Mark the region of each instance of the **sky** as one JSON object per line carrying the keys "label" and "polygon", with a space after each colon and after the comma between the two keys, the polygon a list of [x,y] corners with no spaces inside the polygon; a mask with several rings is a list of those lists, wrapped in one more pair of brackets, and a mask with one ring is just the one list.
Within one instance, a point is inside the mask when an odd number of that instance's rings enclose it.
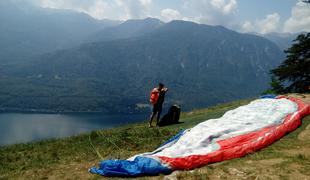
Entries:
{"label": "sky", "polygon": [[100,19],[112,19],[116,20],[141,19],[148,17],[158,18],[166,22],[173,20],[182,20],[193,21],[199,23],[213,25],[220,25],[242,32],[255,32],[263,34],[273,32],[294,32],[310,31],[310,4],[305,3],[300,0],[25,0],[45,8],[68,9],[86,13],[95,18]]}

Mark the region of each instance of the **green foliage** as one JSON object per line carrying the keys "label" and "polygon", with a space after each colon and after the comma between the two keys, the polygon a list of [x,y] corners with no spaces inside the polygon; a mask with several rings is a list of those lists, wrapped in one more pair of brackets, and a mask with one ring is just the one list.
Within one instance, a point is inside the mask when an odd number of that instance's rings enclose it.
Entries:
{"label": "green foliage", "polygon": [[272,88],[276,91],[287,92],[294,92],[303,93],[309,91],[310,81],[310,33],[306,33],[308,34],[303,34],[299,35],[295,41],[296,42],[292,47],[285,51],[287,53],[287,57],[285,61],[278,67],[272,70],[271,72],[275,77],[271,84]]}
{"label": "green foliage", "polygon": [[281,84],[281,83],[276,77],[272,76],[271,86],[273,90],[277,93],[283,92],[284,90],[284,88]]}
{"label": "green foliage", "polygon": [[274,76],[273,77],[272,75],[270,84],[271,88],[263,92],[262,94],[280,94],[285,92],[284,88],[280,81]]}

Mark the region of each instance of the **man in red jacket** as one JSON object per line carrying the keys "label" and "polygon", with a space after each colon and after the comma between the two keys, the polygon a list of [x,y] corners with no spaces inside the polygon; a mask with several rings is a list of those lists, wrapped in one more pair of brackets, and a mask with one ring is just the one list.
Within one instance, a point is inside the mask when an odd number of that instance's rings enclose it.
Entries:
{"label": "man in red jacket", "polygon": [[159,121],[161,112],[162,110],[162,106],[164,102],[165,96],[165,94],[168,90],[168,88],[165,88],[164,85],[165,84],[159,83],[158,87],[153,89],[151,93],[151,98],[150,100],[153,105],[153,108],[151,116],[150,115],[149,127],[152,127],[152,121],[156,114],[157,116],[156,126],[157,126]]}

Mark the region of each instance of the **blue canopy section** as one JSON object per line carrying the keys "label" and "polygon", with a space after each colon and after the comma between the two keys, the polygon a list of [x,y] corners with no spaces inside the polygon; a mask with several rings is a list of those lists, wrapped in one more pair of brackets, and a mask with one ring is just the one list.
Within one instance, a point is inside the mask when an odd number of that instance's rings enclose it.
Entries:
{"label": "blue canopy section", "polygon": [[171,142],[176,141],[184,134],[185,130],[181,130],[179,133],[172,137],[161,145],[158,147],[161,147]]}
{"label": "blue canopy section", "polygon": [[[119,177],[126,176],[130,176],[153,175],[164,174],[168,174],[172,172],[172,170],[167,167],[163,166],[160,162],[152,158],[150,158],[143,156],[137,156],[133,161],[125,160],[107,160],[103,161],[99,164],[99,168],[93,167],[89,169],[89,172],[96,174],[98,174],[104,176],[121,176]],[[171,142],[176,141],[184,134],[185,130],[181,130],[180,132],[168,140],[159,147],[161,147]]]}
{"label": "blue canopy section", "polygon": [[266,98],[274,99],[278,96],[277,95],[271,94],[266,94],[268,95],[263,95],[259,97],[262,99],[268,99]]}
{"label": "blue canopy section", "polygon": [[160,162],[154,159],[146,157],[141,156],[137,156],[133,161],[125,160],[106,160],[101,162],[99,166],[99,168],[93,167],[89,169],[89,172],[96,174],[98,174],[104,176],[132,176],[151,175],[157,175],[161,173],[164,174],[168,174],[172,172],[172,170],[167,167],[163,166]]}

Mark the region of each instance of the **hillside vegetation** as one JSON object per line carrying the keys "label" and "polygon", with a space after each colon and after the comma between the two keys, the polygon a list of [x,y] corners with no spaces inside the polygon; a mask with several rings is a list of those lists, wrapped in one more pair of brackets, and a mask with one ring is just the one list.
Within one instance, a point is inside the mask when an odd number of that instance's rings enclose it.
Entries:
{"label": "hillside vegetation", "polygon": [[[0,108],[7,109],[19,109],[23,110],[38,109],[57,111],[81,111],[122,112],[126,113],[145,110],[136,105],[148,103],[149,91],[161,81],[174,91],[169,92],[169,104],[177,103],[187,110],[250,97],[257,95],[268,87],[268,83],[270,79],[269,71],[279,65],[283,58],[283,53],[274,43],[258,36],[239,33],[220,26],[212,26],[183,21],[174,21],[164,24],[153,19],[146,19],[142,20],[131,20],[102,32],[114,40],[102,38],[100,42],[87,43],[71,49],[61,50],[38,56],[17,65],[2,69],[4,76],[0,77],[0,84],[2,88],[0,92]],[[124,37],[122,32],[127,32],[127,29],[135,30]],[[141,27],[136,30],[131,27]]]}
{"label": "hillside vegetation", "polygon": [[[153,150],[172,136],[182,129],[189,128],[207,119],[221,117],[226,111],[248,103],[251,100],[243,100],[194,111],[182,114],[181,124],[160,128],[147,128],[147,123],[135,124],[113,129],[96,131],[90,133],[68,138],[42,141],[34,143],[14,145],[0,148],[0,179],[102,179],[102,177],[88,173],[88,168],[97,164],[102,159],[125,159],[136,154]],[[286,136],[272,145],[260,151],[242,158],[216,163],[197,169],[190,171],[178,171],[166,177],[172,179],[306,179],[310,177],[310,116],[304,118],[302,126],[295,131]],[[162,179],[165,175],[150,177],[142,177],[138,179]],[[310,103],[310,95],[297,97],[302,98]]]}

